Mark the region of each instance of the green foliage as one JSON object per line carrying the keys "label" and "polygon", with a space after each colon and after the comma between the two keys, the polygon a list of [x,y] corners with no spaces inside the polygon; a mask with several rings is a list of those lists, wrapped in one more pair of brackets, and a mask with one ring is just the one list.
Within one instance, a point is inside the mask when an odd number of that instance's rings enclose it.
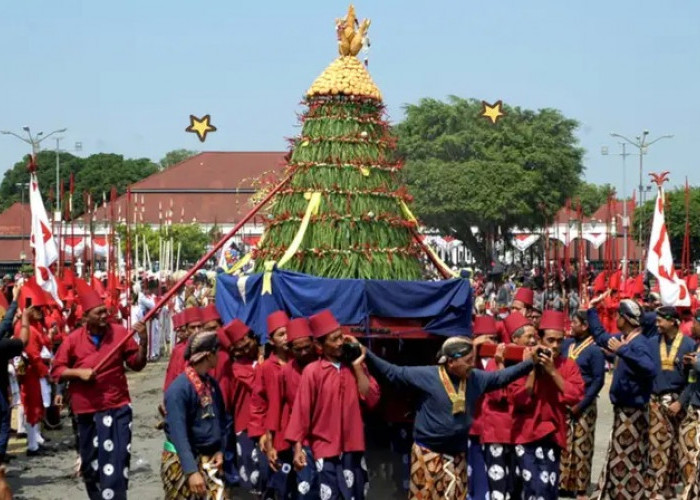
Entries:
{"label": "green foliage", "polygon": [[199,153],[196,151],[184,149],[178,149],[169,152],[160,160],[159,165],[161,170],[164,170],[172,166],[182,162],[193,156],[197,155]]}
{"label": "green foliage", "polygon": [[598,208],[607,203],[608,198],[611,194],[615,194],[615,189],[611,184],[598,185],[586,182],[581,182],[576,191],[573,197],[574,199],[578,198],[581,203],[583,213],[586,217],[592,215]]}
{"label": "green foliage", "polygon": [[[405,106],[406,118],[393,129],[398,137],[398,153],[406,162],[404,172],[405,180],[415,198],[416,213],[425,224],[457,237],[466,244],[481,263],[488,263],[491,253],[486,236],[495,234],[499,229],[506,232],[513,227],[537,227],[555,213],[577,190],[584,167],[582,163],[583,152],[573,135],[579,123],[552,109],[533,111],[505,105],[506,116],[494,124],[481,116],[482,106],[479,101],[451,96],[447,102],[424,98],[418,104]],[[472,235],[471,226],[478,227],[480,236]]]}
{"label": "green foliage", "polygon": [[[75,178],[75,187],[73,203],[74,217],[84,212],[83,192],[92,192],[93,199],[101,201],[103,193],[108,197],[112,187],[116,185],[118,194],[124,194],[128,185],[138,181],[158,171],[158,167],[147,159],[126,159],[121,155],[100,153],[84,158],[77,157],[67,153],[60,153],[60,178],[64,185],[64,201],[68,196],[70,174],[73,173]],[[0,188],[0,211],[21,200],[21,191],[17,183],[28,183],[29,177],[27,169],[28,156],[5,172]],[[48,209],[49,191],[55,193],[56,176],[56,154],[51,151],[42,151],[37,154],[37,175],[41,192]],[[25,202],[28,201],[28,194],[25,190]]]}
{"label": "green foliage", "polygon": [[[665,219],[674,259],[674,263],[678,268],[681,264],[681,260],[685,230],[685,189],[681,188],[665,191],[666,199],[666,206]],[[700,188],[690,188],[689,214],[690,230],[690,263],[700,259],[700,233],[698,229],[700,225]],[[642,237],[643,247],[648,251],[651,227],[656,199],[656,194],[653,190],[646,202],[635,212],[635,219],[631,221],[631,229],[635,241],[639,236],[639,216],[642,221]]]}
{"label": "green foliage", "polygon": [[[178,243],[182,244],[180,256],[181,267],[187,263],[191,264],[197,261],[204,254],[209,241],[207,233],[203,231],[200,225],[194,223],[190,224],[174,224],[168,228],[161,226],[159,230],[153,229],[150,225],[140,224],[131,228],[132,247],[134,245],[137,237],[140,242],[145,238],[152,263],[159,259],[160,240],[173,239],[174,256],[176,260]],[[119,225],[117,231],[121,240],[122,251],[126,252],[126,225]],[[141,255],[141,246],[138,253]]]}
{"label": "green foliage", "polygon": [[387,125],[382,119],[383,107],[373,100],[351,100],[339,96],[332,98],[315,98],[308,101],[309,108],[304,116],[301,135],[294,141],[290,164],[295,173],[288,186],[279,193],[273,201],[265,237],[256,254],[257,271],[261,271],[266,260],[280,260],[299,230],[302,219],[309,203],[308,192],[322,192],[319,211],[312,216],[298,252],[287,264],[285,268],[323,277],[375,279],[420,279],[421,265],[417,257],[420,251],[414,244],[408,223],[401,214],[400,203],[405,197],[392,159],[394,142]]}

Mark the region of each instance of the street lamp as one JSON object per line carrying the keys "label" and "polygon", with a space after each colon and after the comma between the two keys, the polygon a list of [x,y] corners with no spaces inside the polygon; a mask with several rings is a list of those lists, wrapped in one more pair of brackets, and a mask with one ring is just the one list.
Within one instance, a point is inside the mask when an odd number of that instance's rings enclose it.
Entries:
{"label": "street lamp", "polygon": [[[622,220],[623,232],[623,258],[622,277],[623,283],[626,279],[628,274],[628,232],[629,222],[627,210],[626,181],[626,157],[630,155],[630,153],[626,153],[626,142],[619,142],[623,151],[616,154],[622,157],[622,188],[623,210]],[[609,153],[607,147],[601,147],[601,155],[608,155]]]}
{"label": "street lamp", "polygon": [[[639,208],[641,208],[644,189],[643,182],[643,156],[648,153],[648,148],[655,143],[663,139],[668,139],[673,138],[673,135],[663,135],[651,141],[646,141],[650,130],[644,130],[641,135],[636,136],[635,141],[633,141],[627,137],[617,133],[611,132],[610,136],[622,139],[638,149],[639,159],[639,193],[640,197],[639,204]],[[638,223],[639,230],[638,235],[638,246],[643,256],[642,243],[642,221],[640,215]],[[641,269],[641,255],[640,257],[640,271]]]}
{"label": "street lamp", "polygon": [[[46,135],[41,131],[34,137],[33,137],[29,126],[23,126],[22,130],[27,134],[28,138],[22,137],[22,136],[11,131],[6,130],[0,131],[0,134],[14,136],[19,139],[28,144],[32,147],[32,155],[36,155],[39,151],[41,142],[58,133],[65,133],[68,128],[57,129]],[[60,202],[59,179],[60,172],[59,171],[59,163],[57,155],[56,174],[56,212],[60,212]]]}

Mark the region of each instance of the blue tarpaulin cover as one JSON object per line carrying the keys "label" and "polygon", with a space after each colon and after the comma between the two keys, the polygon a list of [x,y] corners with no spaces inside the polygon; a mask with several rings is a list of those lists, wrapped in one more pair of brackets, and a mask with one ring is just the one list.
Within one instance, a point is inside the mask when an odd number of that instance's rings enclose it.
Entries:
{"label": "blue tarpaulin cover", "polygon": [[263,273],[240,277],[219,273],[216,283],[216,306],[225,324],[237,317],[254,330],[265,342],[267,334],[266,318],[274,310],[284,310],[292,317],[310,316],[326,308],[330,309],[342,325],[367,325],[370,316],[392,318],[425,319],[426,323],[423,329],[430,333],[447,336],[458,335],[471,335],[471,312],[472,292],[468,279],[454,279],[439,281],[417,281],[338,279],[323,278],[290,271],[275,269],[271,274],[272,293],[262,295]]}

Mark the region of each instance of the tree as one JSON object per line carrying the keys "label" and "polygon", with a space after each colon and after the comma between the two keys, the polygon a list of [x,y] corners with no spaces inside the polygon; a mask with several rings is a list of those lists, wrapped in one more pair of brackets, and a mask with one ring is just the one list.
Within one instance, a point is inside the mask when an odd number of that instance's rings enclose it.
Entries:
{"label": "tree", "polygon": [[[683,240],[685,232],[685,188],[678,188],[665,191],[666,199],[665,221],[670,240],[675,265],[680,268],[683,245]],[[690,224],[690,263],[700,259],[700,234],[697,230],[700,225],[700,188],[690,188],[689,218]],[[635,212],[635,219],[631,221],[632,235],[637,240],[639,236],[639,216],[642,221],[642,244],[646,253],[649,248],[649,241],[654,209],[654,205],[656,201],[656,192]]]}
{"label": "tree", "polygon": [[583,215],[588,216],[592,215],[597,209],[607,203],[609,195],[615,195],[615,190],[613,186],[609,184],[599,185],[586,182],[581,182],[573,197],[579,199],[581,203]]}
{"label": "tree", "polygon": [[[74,217],[84,212],[83,192],[90,192],[95,200],[101,201],[103,193],[108,197],[112,187],[116,185],[118,194],[123,194],[126,190],[127,186],[157,172],[159,168],[148,159],[125,159],[122,155],[101,153],[82,158],[66,153],[60,153],[60,179],[65,187],[64,200],[67,199],[70,175],[74,173],[75,185],[73,204]],[[21,199],[21,190],[17,184],[29,182],[27,168],[29,158],[28,156],[5,172],[0,188],[0,211]],[[56,159],[54,151],[42,151],[37,154],[37,175],[42,195],[46,201],[49,197],[49,192],[55,192]],[[25,191],[25,202],[28,195]]]}
{"label": "tree", "polygon": [[[575,192],[581,182],[583,149],[578,146],[574,133],[579,123],[552,109],[533,111],[505,105],[506,114],[495,125],[481,116],[482,105],[479,101],[451,96],[447,102],[423,98],[419,103],[405,107],[406,118],[394,128],[398,138],[398,153],[405,160],[404,177],[415,199],[416,211],[424,223],[463,241],[482,265],[488,264],[492,255],[491,236],[507,233],[512,227],[530,228],[540,226],[558,210]],[[478,227],[477,235],[472,232],[472,227]]]}
{"label": "tree", "polygon": [[193,156],[200,154],[196,151],[184,149],[178,149],[169,152],[160,160],[159,165],[161,170],[164,170],[172,166],[182,162]]}

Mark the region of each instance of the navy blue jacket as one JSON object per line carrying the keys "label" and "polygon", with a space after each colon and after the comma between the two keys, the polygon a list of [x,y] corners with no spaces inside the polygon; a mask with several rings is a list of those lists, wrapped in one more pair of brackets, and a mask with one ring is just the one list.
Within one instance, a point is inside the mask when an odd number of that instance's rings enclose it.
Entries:
{"label": "navy blue jacket", "polygon": [[[652,328],[648,322],[651,318],[646,318],[643,322],[643,334],[637,336],[630,342],[621,346],[616,352],[617,360],[617,365],[614,371],[612,384],[610,390],[610,399],[613,405],[621,407],[634,408],[641,408],[649,402],[652,391],[654,380],[660,368],[658,360],[659,356],[658,343],[654,333],[656,328]],[[608,341],[612,338],[622,339],[622,334],[612,335],[605,331],[601,324],[597,311],[593,308],[588,310],[587,315],[590,330],[596,342],[600,347],[607,348]],[[648,338],[645,334],[649,334],[653,338]]]}
{"label": "navy blue jacket", "polygon": [[[503,387],[527,374],[534,366],[532,361],[526,361],[499,371],[489,372],[473,369],[468,377],[466,391],[467,411],[456,415],[452,413],[452,404],[438,374],[438,366],[398,366],[385,361],[368,350],[367,358],[376,371],[391,383],[416,389],[418,393],[418,406],[414,426],[414,439],[416,443],[437,453],[453,454],[466,452],[469,432],[479,397],[483,394]],[[456,390],[459,384],[457,380],[452,380]]]}
{"label": "navy blue jacket", "polygon": [[217,452],[224,452],[226,422],[227,418],[222,396],[220,389],[216,381],[208,375],[204,375],[203,380],[211,385],[213,403],[212,408],[214,416],[203,418],[204,412],[194,387],[185,374],[181,373],[171,384],[165,392],[165,406],[167,414],[165,420],[165,430],[167,438],[175,447],[185,475],[191,474],[198,471],[197,457],[202,454],[211,455]]}
{"label": "navy blue jacket", "polygon": [[[585,389],[584,398],[578,406],[579,411],[583,411],[594,403],[604,384],[605,378],[605,357],[601,349],[597,345],[593,344],[583,350],[576,360],[578,366],[585,384]],[[582,341],[571,338],[565,340],[562,346],[562,356],[568,357],[570,350],[580,345]]]}
{"label": "navy blue jacket", "polygon": [[13,334],[13,326],[14,318],[18,306],[17,301],[13,301],[9,306],[5,313],[5,315],[0,323],[0,338],[11,337]]}
{"label": "navy blue jacket", "polygon": [[[687,354],[694,352],[696,348],[694,341],[690,338],[685,336],[680,331],[678,334],[683,336],[678,352],[674,361],[674,370],[666,370],[660,369],[654,381],[653,394],[660,395],[671,392],[677,393],[681,393],[687,384],[688,372],[683,362],[683,357]],[[668,343],[663,335],[659,335],[659,342],[666,342],[668,351],[672,345]],[[659,352],[659,367],[661,362]]]}
{"label": "navy blue jacket", "polygon": [[700,409],[700,358],[697,358],[692,368],[692,370],[689,376],[689,382],[686,386],[680,397],[680,401],[683,407],[687,409],[690,404],[696,409]]}

